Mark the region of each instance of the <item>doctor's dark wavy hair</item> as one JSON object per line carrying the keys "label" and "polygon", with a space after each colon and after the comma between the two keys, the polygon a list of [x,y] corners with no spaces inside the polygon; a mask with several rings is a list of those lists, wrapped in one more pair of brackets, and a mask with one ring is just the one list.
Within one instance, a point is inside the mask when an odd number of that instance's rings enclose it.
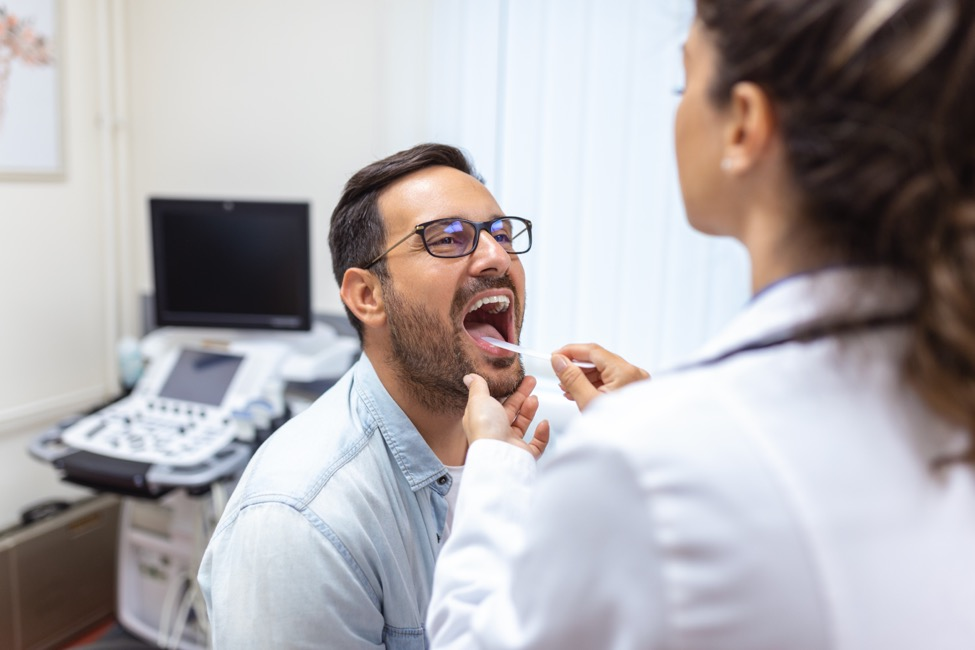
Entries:
{"label": "doctor's dark wavy hair", "polygon": [[[369,165],[354,174],[345,185],[342,195],[332,214],[329,235],[329,241],[334,277],[340,287],[346,270],[364,265],[382,253],[386,245],[387,235],[384,218],[379,212],[378,200],[383,191],[400,178],[429,167],[438,166],[451,167],[470,175],[483,183],[483,179],[463,151],[453,146],[434,143],[425,143],[394,154]],[[370,268],[383,283],[389,279],[385,257]],[[363,336],[363,324],[346,307],[346,312],[361,341]]]}
{"label": "doctor's dark wavy hair", "polygon": [[726,105],[734,83],[750,81],[766,90],[774,104],[795,180],[803,198],[804,231],[827,250],[852,261],[894,267],[916,278],[921,290],[910,347],[902,366],[905,379],[937,413],[975,434],[975,0],[697,0],[698,18],[715,40],[719,53],[718,69],[710,93],[718,106]]}

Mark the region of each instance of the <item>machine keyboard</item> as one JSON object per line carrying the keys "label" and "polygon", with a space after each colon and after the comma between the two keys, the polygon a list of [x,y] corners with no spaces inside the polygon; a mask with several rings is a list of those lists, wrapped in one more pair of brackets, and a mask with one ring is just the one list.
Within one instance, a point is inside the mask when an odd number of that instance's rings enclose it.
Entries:
{"label": "machine keyboard", "polygon": [[123,400],[108,408],[84,418],[67,429],[62,435],[62,442],[77,449],[137,462],[178,466],[195,465],[205,462],[235,439],[237,432],[236,424],[230,415],[215,408],[184,402],[157,399],[149,400],[136,399],[131,401]]}

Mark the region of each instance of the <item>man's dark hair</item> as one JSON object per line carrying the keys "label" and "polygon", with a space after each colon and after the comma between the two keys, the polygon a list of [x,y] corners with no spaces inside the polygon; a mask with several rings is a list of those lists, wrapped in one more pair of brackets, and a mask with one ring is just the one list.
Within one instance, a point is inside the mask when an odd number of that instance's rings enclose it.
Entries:
{"label": "man's dark hair", "polygon": [[[354,174],[345,185],[342,195],[331,216],[329,240],[334,276],[340,287],[347,269],[362,266],[381,254],[386,244],[387,233],[384,220],[378,209],[378,198],[387,187],[402,177],[429,167],[446,166],[459,170],[483,182],[470,160],[461,149],[444,144],[426,143],[392,155],[369,165]],[[370,268],[382,281],[388,280],[387,260],[383,259]],[[363,337],[363,324],[346,306],[346,312],[361,341]]]}

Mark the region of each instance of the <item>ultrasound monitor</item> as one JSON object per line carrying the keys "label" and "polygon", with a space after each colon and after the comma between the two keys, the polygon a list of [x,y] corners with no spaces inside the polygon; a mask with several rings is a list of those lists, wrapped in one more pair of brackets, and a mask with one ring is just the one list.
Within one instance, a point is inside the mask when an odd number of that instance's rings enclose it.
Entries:
{"label": "ultrasound monitor", "polygon": [[221,200],[150,198],[151,240],[155,289],[155,316],[157,325],[308,331],[312,327],[311,303],[309,203],[303,202]]}
{"label": "ultrasound monitor", "polygon": [[242,356],[187,349],[182,349],[169,376],[159,391],[159,397],[217,406],[221,405],[235,375],[243,360]]}

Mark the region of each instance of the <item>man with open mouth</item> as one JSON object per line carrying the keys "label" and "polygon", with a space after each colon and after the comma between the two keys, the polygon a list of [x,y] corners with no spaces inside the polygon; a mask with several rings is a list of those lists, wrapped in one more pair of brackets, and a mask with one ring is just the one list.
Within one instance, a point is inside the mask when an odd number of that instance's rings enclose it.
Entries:
{"label": "man with open mouth", "polygon": [[[467,448],[462,419],[468,396],[463,376],[473,372],[483,376],[495,398],[507,398],[506,409],[529,422],[537,410],[533,378],[526,376],[519,356],[483,341],[485,336],[517,344],[524,314],[526,276],[519,256],[532,248],[531,221],[504,214],[462,151],[442,144],[423,144],[371,164],[351,177],[332,216],[329,238],[333,269],[348,316],[362,343],[363,356],[339,382],[308,409],[276,432],[256,453],[235,490],[204,556],[199,578],[207,601],[214,648],[282,648],[301,647],[414,649],[427,647],[424,623],[436,557],[447,535]],[[540,423],[535,435],[543,449],[548,433],[548,423]]]}

